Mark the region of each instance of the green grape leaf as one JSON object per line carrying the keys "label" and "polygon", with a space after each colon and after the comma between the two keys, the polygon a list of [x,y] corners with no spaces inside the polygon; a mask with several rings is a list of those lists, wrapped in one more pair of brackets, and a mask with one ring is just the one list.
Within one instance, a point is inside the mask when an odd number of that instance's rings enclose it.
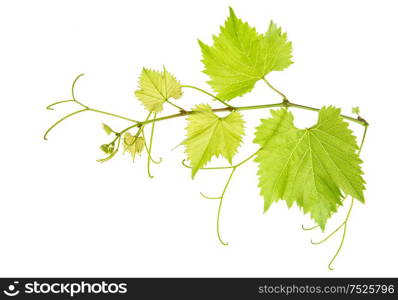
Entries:
{"label": "green grape leaf", "polygon": [[124,152],[130,153],[134,161],[137,154],[139,155],[141,154],[143,150],[145,145],[145,141],[143,137],[139,136],[133,136],[128,132],[124,134],[123,142],[124,150]]}
{"label": "green grape leaf", "polygon": [[312,218],[324,229],[328,218],[333,214],[342,203],[343,193],[349,195],[364,203],[363,191],[365,182],[362,177],[361,162],[358,153],[358,146],[354,135],[340,115],[341,109],[330,106],[321,108],[318,117],[318,122],[312,127],[305,129],[299,129],[294,126],[293,119],[293,114],[285,109],[271,111],[272,117],[261,121],[261,125],[257,127],[254,142],[262,146],[255,160],[259,165],[259,185],[264,201],[264,212],[266,212],[272,203],[281,199],[286,201],[290,208],[294,202],[303,209],[304,213],[310,213]]}
{"label": "green grape leaf", "polygon": [[244,132],[244,121],[242,115],[237,112],[232,112],[225,117],[220,117],[215,114],[209,105],[205,104],[199,104],[193,110],[194,112],[188,117],[187,138],[183,143],[186,147],[186,152],[191,163],[192,169],[192,179],[198,171],[198,170],[207,164],[213,156],[221,156],[225,158],[232,164],[232,159],[241,143]]}
{"label": "green grape leaf", "polygon": [[220,34],[217,36],[213,36],[213,45],[209,46],[199,41],[203,57],[202,61],[205,66],[204,72],[212,79],[208,82],[220,99],[229,100],[242,95],[252,90],[256,82],[272,71],[280,71],[286,68],[292,64],[292,46],[291,42],[287,41],[287,35],[271,21],[268,30],[265,34],[261,34],[257,33],[256,29],[250,26],[237,17],[231,7],[230,14],[223,27],[220,27]]}
{"label": "green grape leaf", "polygon": [[157,113],[162,111],[164,102],[170,98],[179,99],[182,95],[182,89],[180,84],[173,75],[172,75],[164,68],[163,72],[143,68],[141,73],[139,83],[140,89],[134,92],[136,96],[142,103],[148,111]]}

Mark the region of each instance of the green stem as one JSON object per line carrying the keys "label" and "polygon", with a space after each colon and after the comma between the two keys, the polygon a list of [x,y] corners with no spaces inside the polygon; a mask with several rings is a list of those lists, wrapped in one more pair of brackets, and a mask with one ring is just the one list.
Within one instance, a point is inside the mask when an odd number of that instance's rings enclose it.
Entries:
{"label": "green stem", "polygon": [[236,168],[242,165],[253,158],[262,148],[259,149],[247,158],[242,161],[234,166],[234,168]]}
{"label": "green stem", "polygon": [[[320,110],[320,109],[307,106],[293,103],[291,102],[287,102],[289,103],[285,103],[284,106],[297,108],[312,111],[319,112]],[[344,115],[341,115],[341,117],[345,119],[356,123],[365,126],[367,126],[366,121],[359,119]]]}
{"label": "green stem", "polygon": [[213,98],[221,103],[226,106],[230,108],[235,108],[223,100],[212,94],[202,89],[195,86],[187,85],[183,85],[180,87],[185,88],[189,88],[194,89],[203,93]]}
{"label": "green stem", "polygon": [[[296,104],[289,102],[283,102],[279,103],[260,105],[248,106],[238,107],[234,107],[234,111],[241,111],[261,109],[265,108],[284,107],[293,107],[313,111],[320,111],[320,109],[301,105]],[[171,119],[181,117],[195,113],[196,111],[190,110],[192,111],[186,111],[175,114],[149,120],[143,121],[128,127],[120,133],[123,133],[130,129],[138,126],[147,124]],[[345,115],[341,115],[341,117],[350,121],[354,122],[363,126],[367,126],[365,122],[361,120],[350,117]],[[216,113],[218,112],[231,111],[231,107],[220,108],[212,109],[212,111]]]}
{"label": "green stem", "polygon": [[256,110],[257,109],[266,109],[270,108],[283,107],[285,106],[283,102],[279,103],[269,104],[259,105],[247,106],[239,107],[235,107],[235,110],[238,111]]}
{"label": "green stem", "polygon": [[367,132],[368,126],[367,124],[364,129],[364,130],[360,146],[358,151],[358,155],[360,154],[363,147]]}
{"label": "green stem", "polygon": [[[320,109],[298,104],[293,103],[288,100],[285,94],[284,94],[273,86],[264,76],[263,80],[271,89],[280,95],[283,99],[282,106],[287,107],[293,107],[306,110],[319,112],[321,110]],[[343,115],[341,115],[343,118],[356,123],[360,124],[367,127],[368,123],[364,119],[360,117],[354,118],[349,116]]]}
{"label": "green stem", "polygon": [[277,89],[269,83],[265,77],[263,77],[262,80],[274,91],[282,97],[284,101],[288,100],[285,94],[284,94]]}
{"label": "green stem", "polygon": [[178,109],[180,111],[184,111],[186,110],[181,107],[168,100],[166,100],[164,101]]}
{"label": "green stem", "polygon": [[[137,131],[135,135],[135,138],[133,142],[133,144],[143,130],[144,128],[146,123],[152,114],[152,112],[150,112],[147,116],[144,122],[142,122]],[[120,136],[122,132],[119,132],[119,134]],[[138,127],[139,122],[138,124],[136,124]]]}
{"label": "green stem", "polygon": [[[195,113],[195,111],[186,111],[182,110],[180,113],[166,116],[160,118],[156,118],[149,120],[148,119],[142,122],[137,121],[129,118],[99,110],[90,108],[80,103],[78,103],[84,107],[84,109],[78,112],[87,111],[91,111],[108,115],[130,121],[135,123],[135,124],[126,128],[120,132],[121,134],[135,127],[144,125],[155,122],[181,117]],[[213,112],[218,113],[216,112],[233,111],[231,110],[240,111],[253,110],[266,108],[283,107],[293,107],[306,110],[314,111],[318,112],[320,109],[302,105],[297,104],[286,101],[285,102],[270,104],[249,106],[237,107],[228,106],[228,107],[212,109]],[[368,127],[368,123],[362,118],[356,119],[352,117],[344,115],[341,115],[341,117],[347,120],[354,122],[363,126]],[[71,115],[68,115],[61,119],[60,122],[69,117]],[[59,121],[51,127],[50,126],[50,130],[59,123]],[[72,115],[78,113],[76,112],[71,114]]]}
{"label": "green stem", "polygon": [[43,135],[44,140],[47,140],[47,136],[50,131],[60,123],[65,120],[72,116],[85,111],[86,111],[90,110],[86,108],[83,109],[78,111],[76,111],[65,116],[57,121],[45,132],[44,137]]}

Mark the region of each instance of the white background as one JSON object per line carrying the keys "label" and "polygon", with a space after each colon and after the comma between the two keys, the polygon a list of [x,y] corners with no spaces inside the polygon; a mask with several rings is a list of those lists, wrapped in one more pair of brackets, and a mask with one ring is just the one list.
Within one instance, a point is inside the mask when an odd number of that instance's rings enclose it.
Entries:
{"label": "white background", "polygon": [[[0,276],[398,276],[397,252],[398,201],[397,192],[397,81],[398,25],[396,1],[143,1],[15,1],[0,1],[1,46],[0,51],[1,142],[0,153],[1,182],[0,197]],[[311,220],[296,208],[288,210],[284,202],[277,203],[264,215],[257,185],[256,166],[252,161],[238,170],[227,193],[222,213],[221,232],[230,245],[226,248],[217,241],[215,225],[218,202],[201,198],[199,192],[218,195],[228,175],[226,171],[199,172],[194,182],[190,178],[190,171],[182,167],[184,148],[171,149],[184,139],[185,120],[181,118],[157,124],[153,156],[163,158],[163,164],[152,166],[154,180],[146,176],[144,155],[134,163],[127,155],[119,155],[108,163],[98,164],[95,159],[102,156],[97,146],[110,140],[101,129],[102,120],[119,130],[127,126],[126,122],[89,112],[71,118],[51,132],[46,143],[41,135],[57,119],[76,108],[72,104],[59,105],[54,112],[45,110],[47,103],[70,98],[70,83],[78,73],[87,73],[76,85],[77,97],[89,106],[141,119],[147,114],[133,95],[141,67],[161,68],[164,64],[183,84],[193,84],[209,90],[200,60],[201,54],[196,39],[209,43],[227,16],[230,4],[239,16],[263,32],[271,19],[281,25],[293,42],[295,63],[283,72],[274,72],[267,78],[277,87],[284,91],[292,101],[317,107],[333,104],[349,114],[352,106],[360,106],[363,115],[371,124],[362,157],[367,184],[366,205],[356,203],[349,223],[346,242],[332,272],[326,268],[340,241],[339,234],[321,246],[310,245],[310,238],[320,239],[321,232],[302,232],[300,224],[311,225]],[[248,156],[256,148],[251,143],[258,119],[269,115],[267,110],[245,112],[247,127],[246,142],[235,161]],[[231,102],[237,105],[244,105],[279,102],[278,96],[259,82],[254,92]],[[187,108],[211,99],[192,90],[187,90],[178,104]],[[316,122],[316,113],[299,111],[296,118],[300,127]],[[328,223],[327,232],[331,231],[345,216],[346,206]],[[350,127],[361,135],[361,126],[354,124]]]}

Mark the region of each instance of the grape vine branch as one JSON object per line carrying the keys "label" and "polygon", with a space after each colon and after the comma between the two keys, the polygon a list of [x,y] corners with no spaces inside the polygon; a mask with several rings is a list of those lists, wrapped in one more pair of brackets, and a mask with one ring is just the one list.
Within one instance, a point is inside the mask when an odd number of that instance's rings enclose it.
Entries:
{"label": "grape vine branch", "polygon": [[[99,147],[107,156],[97,160],[105,163],[119,152],[122,144],[125,151],[131,154],[133,160],[145,150],[147,154],[147,172],[149,177],[153,178],[150,167],[151,163],[160,164],[163,158],[156,160],[152,157],[155,123],[181,117],[187,117],[187,137],[181,144],[186,146],[187,158],[182,161],[183,166],[191,170],[193,179],[199,170],[229,170],[229,175],[219,196],[211,196],[201,193],[202,197],[218,201],[216,224],[217,237],[222,245],[229,245],[221,238],[220,225],[222,204],[236,170],[247,162],[253,159],[260,165],[258,170],[260,193],[264,200],[264,213],[268,210],[272,203],[281,200],[286,201],[289,207],[295,204],[310,215],[317,224],[309,228],[302,226],[302,230],[309,231],[320,228],[324,232],[327,221],[350,195],[351,201],[348,212],[344,220],[334,231],[318,242],[310,242],[315,245],[322,244],[342,229],[343,233],[339,247],[327,267],[333,271],[333,264],[341,250],[346,236],[348,222],[355,199],[364,202],[363,190],[365,182],[362,177],[361,162],[359,155],[363,147],[369,123],[359,115],[359,108],[353,108],[353,116],[343,115],[339,109],[332,106],[317,108],[291,102],[287,96],[272,85],[266,77],[271,71],[281,71],[291,65],[292,45],[284,32],[271,21],[268,30],[265,34],[258,34],[255,29],[237,17],[231,8],[230,14],[219,34],[213,38],[214,45],[209,46],[199,41],[205,67],[204,71],[210,78],[209,83],[215,94],[193,85],[183,85],[163,67],[162,72],[143,68],[139,82],[140,88],[134,93],[148,111],[147,117],[142,121],[87,106],[75,97],[75,85],[84,74],[78,75],[72,83],[71,98],[55,102],[47,106],[47,110],[54,110],[55,106],[67,103],[74,103],[80,108],[56,121],[43,135],[46,141],[50,132],[63,121],[83,112],[92,112],[117,118],[130,123],[123,129],[117,131],[103,123],[103,128],[107,134],[113,135],[113,140]],[[260,124],[256,129],[256,137],[253,142],[259,145],[258,150],[239,163],[233,164],[232,160],[241,144],[244,133],[244,119],[241,113],[260,109],[272,109],[270,118],[260,120]],[[257,81],[261,81],[282,98],[280,102],[246,106],[232,105],[228,102],[251,91]],[[219,103],[222,107],[213,108],[209,103],[197,105],[193,108],[186,109],[170,100],[181,98],[184,89],[191,89],[211,97],[214,103]],[[318,113],[318,122],[312,127],[305,129],[299,129],[294,126],[292,109],[312,111]],[[359,147],[346,121],[363,126],[363,134]],[[225,166],[206,166],[214,156],[222,156],[230,163]],[[177,110],[175,114],[160,116],[164,105],[168,105]],[[150,124],[149,142],[144,129]],[[229,113],[226,117],[219,117],[220,112]],[[135,130],[134,135],[129,132]]]}

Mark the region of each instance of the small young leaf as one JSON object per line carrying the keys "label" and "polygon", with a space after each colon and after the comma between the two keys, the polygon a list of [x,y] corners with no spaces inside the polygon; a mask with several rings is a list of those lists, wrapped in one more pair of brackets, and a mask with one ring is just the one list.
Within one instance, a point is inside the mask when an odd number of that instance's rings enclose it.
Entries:
{"label": "small young leaf", "polygon": [[285,109],[271,111],[273,117],[262,121],[261,125],[257,128],[255,142],[262,147],[255,160],[259,165],[259,186],[261,190],[261,194],[264,198],[264,211],[267,211],[271,204],[281,199],[285,200],[290,208],[294,202],[303,209],[304,213],[310,212],[313,219],[324,229],[327,220],[337,209],[341,205],[342,195],[344,193],[364,202],[363,192],[365,183],[362,177],[361,161],[358,155],[358,148],[356,140],[347,124],[340,115],[340,109],[333,107],[325,107],[320,110],[317,124],[307,129],[297,129],[293,123],[293,114]]}
{"label": "small young leaf", "polygon": [[214,113],[209,105],[205,104],[199,104],[194,109],[194,113],[188,117],[187,138],[184,142],[188,156],[192,166],[192,179],[200,168],[206,165],[211,159],[214,156],[218,157],[220,155],[227,159],[231,164],[233,157],[236,153],[239,146],[242,141],[242,137],[244,133],[244,121],[242,115],[237,112],[231,112],[228,116],[221,118]]}
{"label": "small young leaf", "polygon": [[109,152],[109,146],[108,144],[104,144],[100,146],[100,150],[104,152],[106,154],[110,153]]}
{"label": "small young leaf", "polygon": [[139,155],[141,154],[143,150],[145,145],[145,141],[143,137],[139,136],[134,136],[127,132],[127,133],[124,134],[123,144],[124,148],[124,152],[126,152],[130,153],[134,161],[137,154]]}
{"label": "small young leaf", "polygon": [[360,111],[360,109],[357,105],[357,107],[353,107],[352,109],[352,113],[358,115],[359,115]]}
{"label": "small young leaf", "polygon": [[176,79],[173,75],[172,75],[164,68],[163,72],[161,72],[143,68],[141,73],[139,85],[140,85],[140,89],[135,92],[136,97],[140,100],[148,111],[153,112],[161,112],[163,109],[163,103],[170,98],[179,99],[182,95],[182,91],[180,83]]}
{"label": "small young leaf", "polygon": [[103,129],[108,135],[114,132],[107,124],[103,123],[102,122]]}
{"label": "small young leaf", "polygon": [[287,39],[286,33],[282,33],[281,28],[276,26],[272,21],[265,35],[257,33],[256,29],[250,26],[237,17],[231,7],[230,9],[230,15],[218,36],[213,37],[213,46],[209,46],[200,41],[199,42],[202,52],[205,68],[204,72],[212,79],[208,82],[220,99],[229,100],[242,95],[252,90],[256,82],[272,71],[279,71],[285,69],[292,63],[291,59],[292,55],[292,44]]}
{"label": "small young leaf", "polygon": [[111,154],[114,150],[114,144],[110,143],[112,144],[104,144],[100,146],[100,149],[106,154]]}

